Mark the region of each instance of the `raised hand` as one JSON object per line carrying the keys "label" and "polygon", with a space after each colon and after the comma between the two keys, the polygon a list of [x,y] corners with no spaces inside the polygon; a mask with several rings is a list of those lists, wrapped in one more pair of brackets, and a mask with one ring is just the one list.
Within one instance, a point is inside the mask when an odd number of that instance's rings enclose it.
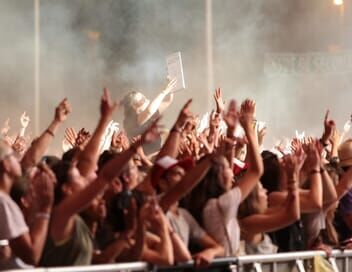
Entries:
{"label": "raised hand", "polygon": [[283,168],[285,169],[288,179],[291,180],[298,181],[299,175],[306,157],[305,153],[300,153],[302,154],[295,154],[285,155],[283,158]]}
{"label": "raised hand", "polygon": [[124,130],[120,130],[120,131],[114,133],[112,137],[111,144],[111,148],[120,152],[129,148],[130,144],[126,133]]}
{"label": "raised hand", "polygon": [[297,154],[296,155],[301,153],[302,151],[303,153],[303,149],[301,141],[297,138],[294,138],[291,143],[291,149],[293,154]]}
{"label": "raised hand", "polygon": [[100,110],[101,116],[102,118],[111,119],[114,111],[117,108],[118,104],[115,100],[114,103],[111,99],[109,90],[106,88],[104,88],[103,93],[101,100]]}
{"label": "raised hand", "polygon": [[186,122],[192,120],[193,116],[192,112],[190,110],[190,106],[192,102],[192,99],[188,100],[181,110],[175,124],[175,126],[177,129],[181,129],[185,126]]}
{"label": "raised hand", "polygon": [[64,98],[56,108],[55,111],[55,120],[58,122],[62,122],[66,120],[69,113],[71,113],[72,110],[67,98]]}
{"label": "raised hand", "polygon": [[319,154],[319,152],[316,141],[313,142],[309,144],[306,152],[307,154],[306,162],[306,166],[309,171],[314,170],[320,170],[321,160],[321,154]]}
{"label": "raised hand", "polygon": [[13,150],[19,154],[23,154],[26,149],[27,143],[26,139],[22,136],[18,136],[15,141],[12,145]]}
{"label": "raised hand", "polygon": [[216,88],[215,90],[214,97],[216,104],[217,109],[217,113],[221,114],[224,110],[225,106],[225,104],[222,98],[221,88],[220,90],[220,88]]}
{"label": "raised hand", "polygon": [[171,94],[174,89],[176,86],[177,82],[177,78],[172,78],[174,79],[171,79],[166,87],[163,91],[165,94]]}
{"label": "raised hand", "polygon": [[248,131],[248,130],[253,129],[253,124],[256,120],[255,119],[255,115],[256,105],[254,101],[252,100],[247,99],[241,104],[240,117],[240,122],[243,128]]}
{"label": "raised hand", "polygon": [[209,124],[211,128],[216,129],[218,129],[220,125],[221,119],[221,117],[219,113],[214,111],[212,111],[210,115],[210,124]]}
{"label": "raised hand", "polygon": [[25,113],[27,112],[23,112],[23,113],[20,118],[20,120],[22,128],[27,128],[29,124],[30,120],[29,116]]}
{"label": "raised hand", "polygon": [[265,135],[266,135],[267,129],[267,127],[265,126],[259,130],[258,133],[258,143],[260,147],[263,144]]}
{"label": "raised hand", "polygon": [[224,115],[223,117],[226,124],[228,128],[230,128],[235,129],[237,125],[238,121],[238,114],[236,108],[236,101],[231,99],[229,107],[227,111]]}
{"label": "raised hand", "polygon": [[48,166],[44,164],[38,165],[38,170],[35,175],[32,181],[33,190],[34,194],[34,199],[38,212],[43,212],[50,213],[54,200],[54,185],[56,182],[56,178],[54,173],[50,170]]}
{"label": "raised hand", "polygon": [[71,128],[66,128],[65,131],[64,138],[73,148],[76,144],[76,142],[77,134],[74,129],[74,128],[69,127]]}
{"label": "raised hand", "polygon": [[4,123],[2,128],[1,129],[1,134],[4,136],[8,135],[9,129],[10,131],[10,126],[9,124],[10,120],[11,119],[7,118]]}
{"label": "raised hand", "polygon": [[324,132],[322,138],[322,142],[326,145],[332,136],[334,130],[336,126],[336,125],[334,121],[335,120],[329,119],[329,115],[330,111],[328,109],[325,115],[324,122]]}
{"label": "raised hand", "polygon": [[335,127],[332,135],[330,139],[330,141],[332,145],[337,146],[340,144],[341,136],[341,135],[338,129]]}
{"label": "raised hand", "polygon": [[89,131],[85,130],[85,128],[82,128],[78,133],[76,138],[75,145],[81,148],[84,148],[89,141],[89,140],[91,137],[91,135]]}

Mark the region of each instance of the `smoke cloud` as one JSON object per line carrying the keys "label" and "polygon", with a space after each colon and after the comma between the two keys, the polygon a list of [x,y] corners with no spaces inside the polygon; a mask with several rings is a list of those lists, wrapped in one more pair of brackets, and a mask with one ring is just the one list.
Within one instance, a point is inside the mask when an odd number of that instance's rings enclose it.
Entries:
{"label": "smoke cloud", "polygon": [[[212,100],[206,87],[205,0],[128,0],[63,0],[57,1],[41,0],[41,126],[43,130],[53,117],[55,107],[63,97],[68,97],[73,107],[73,112],[65,127],[71,126],[77,129],[83,127],[93,130],[99,115],[99,100],[103,86],[109,87],[114,98],[118,99],[131,90],[140,90],[152,99],[166,84],[166,73],[165,56],[176,51],[182,52],[187,89],[176,96],[174,103],[166,113],[163,120],[166,125],[170,125],[182,104],[190,97],[194,98],[193,109],[195,113],[205,114],[207,103]],[[340,10],[329,1],[279,0],[255,1],[213,0],[214,84],[221,87],[226,101],[236,97],[239,101],[249,96],[257,101],[258,119],[267,123],[269,133],[266,140],[268,147],[281,137],[294,135],[295,128],[309,134],[321,135],[322,121],[326,108],[330,110],[340,129],[351,113],[348,103],[352,98],[350,73],[328,74],[271,75],[264,72],[265,55],[269,53],[298,53],[342,51],[350,48],[349,15],[352,11],[346,6],[343,20]],[[19,115],[26,110],[34,120],[34,10],[33,1],[12,0],[1,0],[0,17],[1,44],[0,49],[0,80],[1,84],[0,123],[10,116],[12,132],[19,128]],[[55,141],[52,151],[59,150],[64,128]],[[119,111],[113,119],[121,121],[123,112]],[[35,129],[32,122],[30,130]]]}

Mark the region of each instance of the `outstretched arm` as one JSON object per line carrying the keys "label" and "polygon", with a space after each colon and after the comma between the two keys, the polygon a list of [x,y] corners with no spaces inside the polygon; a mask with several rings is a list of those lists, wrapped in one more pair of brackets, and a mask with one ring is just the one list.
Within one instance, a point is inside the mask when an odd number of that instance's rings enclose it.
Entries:
{"label": "outstretched arm", "polygon": [[163,105],[164,109],[160,109],[161,106],[164,99],[170,94],[174,87],[176,83],[176,79],[173,79],[167,86],[165,90],[164,90],[152,101],[150,103],[144,111],[139,114],[138,114],[137,118],[140,125],[142,125],[152,117],[156,112],[160,110],[160,114],[165,108],[165,104]]}
{"label": "outstretched arm", "polygon": [[55,116],[53,120],[45,131],[38,138],[33,141],[30,147],[25,154],[21,162],[23,169],[26,170],[31,167],[35,166],[40,160],[47,150],[53,139],[57,130],[62,123],[66,120],[68,115],[71,111],[71,108],[68,102],[67,98],[66,98],[60,102],[60,103],[56,108],[55,112]]}
{"label": "outstretched arm", "polygon": [[243,201],[253,189],[259,180],[263,172],[263,162],[260,153],[257,138],[253,127],[255,111],[255,102],[250,100],[245,100],[241,106],[240,120],[241,124],[245,131],[248,142],[247,149],[248,164],[248,168],[238,185],[241,191],[241,201]]}
{"label": "outstretched arm", "polygon": [[192,101],[191,99],[187,101],[187,102],[183,107],[180,112],[178,117],[165,142],[165,143],[161,149],[157,156],[157,160],[165,156],[169,156],[175,158],[176,158],[178,154],[181,137],[181,133],[183,128],[184,128],[185,123],[192,118],[192,114],[190,110],[190,106],[191,106]]}
{"label": "outstretched arm", "polygon": [[82,176],[87,177],[93,172],[95,172],[95,170],[99,156],[99,149],[101,140],[108,125],[112,118],[112,115],[117,106],[117,102],[112,102],[111,100],[109,91],[104,87],[104,92],[101,99],[100,112],[101,116],[97,126],[93,134],[84,150],[80,155],[77,167],[79,170]]}

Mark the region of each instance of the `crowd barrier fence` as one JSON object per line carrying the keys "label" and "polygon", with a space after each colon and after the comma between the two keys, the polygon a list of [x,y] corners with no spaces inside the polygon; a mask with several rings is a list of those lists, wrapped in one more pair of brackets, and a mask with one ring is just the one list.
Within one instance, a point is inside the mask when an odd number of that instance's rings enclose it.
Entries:
{"label": "crowd barrier fence", "polygon": [[[230,258],[217,258],[206,268],[197,269],[197,271],[208,272],[229,272],[227,271],[246,272],[309,272],[314,271],[311,265],[315,256],[322,256],[328,259],[334,272],[348,272],[352,271],[352,250],[347,250],[343,251],[337,250],[333,250],[332,254],[328,257],[324,251],[309,251],[282,253],[263,255],[249,255]],[[191,271],[195,270],[193,261],[172,266],[164,267],[150,265],[145,262],[140,262],[113,264],[54,268],[38,268],[25,270],[27,272],[135,272],[139,271],[150,272],[170,272]],[[24,270],[10,270],[13,272],[19,272]]]}

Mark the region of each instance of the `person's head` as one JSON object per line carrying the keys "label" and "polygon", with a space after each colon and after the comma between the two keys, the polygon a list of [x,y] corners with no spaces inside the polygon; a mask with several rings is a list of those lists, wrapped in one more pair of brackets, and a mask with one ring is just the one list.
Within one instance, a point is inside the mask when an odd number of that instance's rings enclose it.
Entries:
{"label": "person's head", "polygon": [[248,196],[241,204],[239,208],[238,217],[240,218],[244,218],[251,215],[264,213],[267,209],[268,207],[268,203],[267,190],[263,187],[261,183],[258,183],[256,186]]}
{"label": "person's head", "polygon": [[63,152],[62,159],[63,161],[70,162],[76,161],[81,152],[81,149],[78,147],[74,147],[70,149],[64,153]]}
{"label": "person's head", "polygon": [[120,180],[122,181],[123,185],[124,188],[130,190],[134,189],[138,184],[139,178],[139,172],[138,168],[133,159],[130,159],[128,163],[124,166],[120,175]]}
{"label": "person's head", "polygon": [[234,178],[233,169],[231,168],[229,163],[227,159],[223,156],[219,156],[214,160],[213,165],[210,172],[214,172],[212,173],[215,174],[215,179],[217,180],[218,186],[220,186],[224,192],[231,190],[234,184],[234,182],[233,184]]}
{"label": "person's head", "polygon": [[185,169],[178,165],[174,165],[176,166],[171,167],[165,171],[165,172],[162,177],[163,178],[163,182],[160,183],[160,186],[163,191],[166,191],[170,189],[176,185],[177,183],[181,181],[185,174]]}
{"label": "person's head", "polygon": [[90,204],[81,214],[84,219],[91,222],[101,222],[106,218],[107,212],[105,201],[103,197],[103,195],[98,195],[94,200],[90,202]]}
{"label": "person's head", "polygon": [[148,106],[150,102],[142,93],[133,91],[125,96],[124,101],[124,105],[127,110],[133,109],[137,114],[144,111]]}
{"label": "person's head", "polygon": [[29,189],[30,181],[25,177],[20,177],[18,178],[17,178],[12,187],[10,193],[11,197],[16,203],[24,212],[30,208],[32,204],[32,196]]}
{"label": "person's head", "polygon": [[53,167],[56,163],[60,162],[60,159],[58,157],[54,156],[45,156],[42,158],[42,162],[44,162],[47,166],[48,164],[49,168]]}
{"label": "person's head", "polygon": [[187,170],[193,167],[193,161],[190,157],[182,160],[177,160],[168,156],[165,156],[156,161],[152,176],[152,181],[154,185],[161,189],[161,191],[165,192],[169,190],[182,180]]}
{"label": "person's head", "polygon": [[339,146],[338,153],[341,168],[345,171],[352,166],[352,139],[349,139],[345,141]]}
{"label": "person's head", "polygon": [[15,156],[13,149],[7,144],[2,140],[0,138],[0,178],[4,178],[5,175],[11,179],[14,179],[22,175],[22,173],[20,164],[18,160]]}
{"label": "person's head", "polygon": [[86,183],[85,179],[81,176],[79,171],[76,166],[64,161],[60,161],[59,163],[55,164],[52,168],[57,180],[57,183],[55,187],[55,204],[59,203],[66,197],[74,193],[81,191],[85,187]]}
{"label": "person's head", "polygon": [[233,172],[227,159],[223,156],[219,156],[213,160],[212,165],[203,179],[192,191],[186,198],[184,201],[185,206],[198,221],[198,222],[202,223],[202,217],[201,215],[205,205],[209,199],[213,198],[217,198],[226,192],[232,189],[234,184],[234,177]]}
{"label": "person's head", "polygon": [[264,172],[261,178],[260,177],[260,181],[263,187],[270,193],[274,191],[278,191],[280,186],[279,185],[281,172],[280,167],[280,163],[278,157],[273,153],[269,151],[263,151],[261,155],[263,160],[264,168]]}

